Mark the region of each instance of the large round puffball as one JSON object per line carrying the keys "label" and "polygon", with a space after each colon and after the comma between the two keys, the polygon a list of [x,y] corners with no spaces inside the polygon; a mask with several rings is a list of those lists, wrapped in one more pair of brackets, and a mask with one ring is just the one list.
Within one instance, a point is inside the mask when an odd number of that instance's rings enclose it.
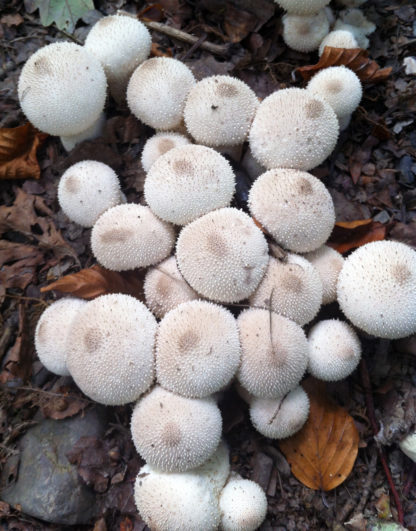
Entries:
{"label": "large round puffball", "polygon": [[107,83],[104,71],[99,61],[83,47],[73,43],[58,42],[47,45],[41,48],[30,57],[22,69],[18,85],[18,94],[21,107],[25,115],[34,126],[50,135],[65,136],[75,135],[89,128],[93,123],[97,121],[104,107]]}
{"label": "large round puffball", "polygon": [[47,369],[55,374],[66,376],[70,374],[66,364],[67,356],[67,338],[70,326],[73,320],[79,311],[86,303],[86,301],[72,297],[68,297],[52,303],[42,314],[37,324],[35,332],[35,346],[36,352],[41,362]]}
{"label": "large round puffball", "polygon": [[158,158],[174,148],[189,144],[190,144],[190,140],[185,136],[179,133],[171,132],[159,132],[148,139],[144,145],[141,157],[141,161],[143,169],[147,174],[153,164]]}
{"label": "large round puffball", "polygon": [[337,283],[339,275],[344,263],[344,258],[339,252],[325,245],[316,250],[306,254],[304,256],[316,269],[321,279],[323,288],[323,295],[322,304],[328,304],[334,302],[337,297]]}
{"label": "large round puffball", "polygon": [[337,288],[338,301],[343,312],[354,325],[368,333],[377,337],[395,339],[409,336],[416,332],[416,252],[408,245],[393,241],[376,241],[360,247],[347,257],[339,276]]}
{"label": "large round puffball", "polygon": [[321,42],[329,31],[329,22],[325,10],[322,10],[317,13],[302,16],[289,13],[283,16],[283,38],[288,47],[300,52],[310,52],[318,49]]}
{"label": "large round puffball", "polygon": [[157,386],[147,395],[137,403],[134,409],[131,422],[131,429],[133,441],[138,452],[147,463],[165,472],[183,472],[199,466],[213,455],[217,448],[221,437],[222,421],[220,410],[212,398],[196,399],[186,398],[172,393]]}
{"label": "large round puffball", "polygon": [[274,0],[277,4],[291,14],[304,15],[311,15],[315,14],[330,3],[330,0]]}
{"label": "large round puffball", "polygon": [[119,181],[115,172],[107,165],[97,161],[89,160],[84,160],[73,165],[64,172],[59,182],[58,189],[58,199],[60,206],[64,212],[71,220],[85,227],[92,227],[99,217],[103,213],[110,208],[117,205],[122,202],[122,198]]}
{"label": "large round puffball", "polygon": [[281,168],[291,168],[307,171],[321,164],[332,152],[338,139],[339,129],[337,117],[331,106],[322,99],[312,95],[304,89],[292,88],[277,91],[263,100],[258,109],[253,122],[249,137],[251,153],[266,169]]}
{"label": "large round puffball", "polygon": [[102,295],[89,302],[79,310],[72,322],[68,332],[67,348],[68,352],[67,363],[69,371],[79,388],[93,400],[108,405],[121,405],[135,400],[151,386],[154,374],[154,348],[157,325],[156,320],[144,304],[129,295],[118,294]]}

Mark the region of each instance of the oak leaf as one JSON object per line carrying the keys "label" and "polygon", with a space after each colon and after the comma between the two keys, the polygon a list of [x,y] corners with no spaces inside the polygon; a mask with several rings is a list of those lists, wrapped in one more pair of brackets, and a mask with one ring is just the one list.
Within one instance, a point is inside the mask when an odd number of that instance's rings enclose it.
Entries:
{"label": "oak leaf", "polygon": [[369,219],[357,220],[345,222],[337,222],[331,235],[327,245],[333,248],[339,252],[344,253],[350,250],[374,241],[384,240],[386,235],[386,226],[379,222],[375,222],[370,217]]}

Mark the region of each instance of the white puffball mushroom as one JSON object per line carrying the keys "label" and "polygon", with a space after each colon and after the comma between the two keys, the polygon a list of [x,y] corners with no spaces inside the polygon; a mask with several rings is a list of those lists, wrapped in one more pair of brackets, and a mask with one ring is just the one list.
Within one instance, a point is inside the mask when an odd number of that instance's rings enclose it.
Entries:
{"label": "white puffball mushroom", "polygon": [[182,62],[173,58],[157,57],[144,61],[134,72],[130,79],[127,90],[127,102],[132,113],[145,124],[156,129],[165,131],[177,128],[181,124],[185,102],[188,92],[195,83],[195,79],[190,69]]}
{"label": "white puffball mushroom", "polygon": [[251,188],[248,201],[250,213],[276,241],[279,245],[293,252],[306,252],[315,250],[325,243],[332,232],[335,222],[335,212],[332,199],[328,191],[322,182],[311,174],[299,170],[278,168],[265,172],[254,183]]}
{"label": "white puffball mushroom", "polygon": [[258,109],[251,128],[249,138],[251,152],[258,162],[268,169],[279,168],[291,168],[307,171],[319,165],[332,153],[338,139],[339,129],[337,117],[330,105],[322,99],[312,95],[304,89],[292,88],[277,91],[263,100]]}
{"label": "white puffball mushroom", "polygon": [[261,309],[250,308],[239,315],[237,322],[240,334],[241,350],[241,364],[237,374],[237,378],[241,385],[253,396],[267,398],[275,398],[283,395],[298,385],[304,374],[308,363],[308,342],[302,328],[294,322],[272,311]]}
{"label": "white puffball mushroom", "polygon": [[189,144],[171,150],[157,159],[150,169],[144,184],[144,191],[146,202],[154,213],[163,220],[180,225],[185,225],[205,214],[219,208],[226,207],[230,204],[235,190],[235,176],[230,164],[223,156],[211,148],[199,145]]}
{"label": "white puffball mushroom", "polygon": [[73,43],[59,42],[42,47],[29,58],[23,67],[18,81],[18,95],[21,108],[28,119],[35,127],[51,135],[62,136],[76,135],[91,127],[98,119],[103,110],[106,97],[106,79],[104,71],[99,61],[83,47]]}
{"label": "white puffball mushroom", "polygon": [[71,151],[74,147],[85,140],[92,140],[97,138],[102,135],[106,122],[106,117],[104,112],[102,112],[96,121],[88,128],[86,130],[74,135],[68,136],[61,136],[60,139],[62,144],[64,148],[67,152]]}
{"label": "white puffball mushroom", "polygon": [[79,311],[86,303],[86,301],[72,297],[68,297],[52,303],[42,314],[36,326],[34,342],[37,355],[42,363],[47,369],[55,374],[66,376],[70,374],[66,364],[67,356],[67,338],[70,326],[73,320]]}
{"label": "white puffball mushroom", "polygon": [[118,294],[100,296],[84,305],[78,312],[71,324],[68,335],[67,346],[68,351],[67,364],[70,373],[78,387],[91,399],[106,405],[121,405],[138,399],[152,384],[154,373],[154,348],[157,325],[156,320],[144,304],[129,295]]}
{"label": "white puffball mushroom", "polygon": [[346,24],[348,24],[357,28],[366,36],[372,33],[376,30],[376,25],[365,17],[364,13],[359,9],[347,9],[340,12],[339,15],[340,19]]}
{"label": "white puffball mushroom", "polygon": [[189,144],[191,143],[187,137],[179,133],[171,132],[159,132],[148,139],[144,146],[141,157],[141,162],[144,170],[147,174],[153,164],[158,158],[174,148]]}
{"label": "white puffball mushroom", "polygon": [[241,301],[253,293],[264,275],[269,259],[267,242],[262,232],[247,214],[234,208],[223,208],[207,214],[187,225],[183,228],[177,240],[176,253],[179,271],[195,291],[204,297],[215,301],[229,303]]}
{"label": "white puffball mushroom", "polygon": [[131,422],[131,429],[133,441],[138,452],[149,464],[165,472],[183,472],[199,466],[213,455],[217,448],[221,437],[222,421],[220,410],[212,398],[195,399],[183,397],[172,393],[156,385],[150,393],[139,400],[134,409]]}
{"label": "white puffball mushroom", "polygon": [[393,241],[377,241],[361,246],[347,257],[338,279],[337,291],[338,301],[343,312],[354,325],[368,333],[377,337],[395,339],[409,336],[416,332],[416,251],[406,244]]}
{"label": "white puffball mushroom", "polygon": [[346,23],[339,19],[335,23],[333,30],[336,31],[341,30],[350,32],[354,37],[357,43],[359,48],[366,49],[369,47],[369,40],[361,29],[355,26]]}
{"label": "white puffball mushroom", "polygon": [[111,208],[101,215],[93,226],[91,237],[92,252],[99,263],[108,269],[116,271],[124,271],[156,264],[161,261],[169,255],[175,242],[175,234],[172,226],[156,217],[149,207],[137,204],[122,204]]}
{"label": "white puffball mushroom", "polygon": [[208,76],[198,82],[191,88],[186,101],[184,112],[184,119],[188,131],[197,142],[209,146],[228,146],[242,144],[246,138],[253,118],[259,103],[256,95],[248,85],[239,79],[225,75]]}
{"label": "white puffball mushroom", "polygon": [[416,463],[416,432],[412,433],[411,433],[404,438],[399,444],[399,446],[403,453],[405,453],[410,459]]}
{"label": "white puffball mushroom", "polygon": [[330,3],[330,0],[275,0],[276,3],[290,14],[303,15],[313,15],[317,13],[326,6]]}
{"label": "white puffball mushroom", "polygon": [[151,36],[145,25],[136,18],[117,14],[104,17],[94,24],[87,36],[84,48],[94,55],[101,62],[106,75],[111,95],[119,102],[125,101],[128,81],[136,68],[149,57],[151,46]]}
{"label": "white puffball mushroom", "polygon": [[226,482],[230,473],[229,448],[222,438],[214,454],[200,466],[188,472],[206,477],[209,481],[214,491],[218,497]]}
{"label": "white puffball mushroom", "polygon": [[322,303],[323,305],[331,303],[335,301],[337,297],[337,292],[336,292],[338,277],[344,263],[344,258],[339,252],[325,245],[316,250],[306,254],[304,256],[317,270],[322,282],[323,288],[323,296]]}
{"label": "white puffball mushroom", "polygon": [[305,423],[309,415],[309,398],[301,386],[299,386],[283,397],[272,399],[255,398],[251,401],[250,408],[250,418],[256,430],[266,437],[274,439],[281,439],[289,437],[293,435],[301,429]]}
{"label": "white puffball mushroom", "polygon": [[321,380],[328,381],[336,381],[344,379],[352,373],[356,368],[361,358],[361,346],[360,341],[355,331],[345,322],[334,319],[317,322],[311,329],[308,336],[309,348],[309,356],[308,371],[315,377]]}
{"label": "white puffball mushroom", "polygon": [[311,321],[317,314],[321,306],[323,289],[321,280],[317,271],[312,264],[302,257],[294,254],[288,254],[285,263],[271,257],[264,278],[258,288],[249,299],[251,306],[269,309],[290,319],[302,326]]}
{"label": "white puffball mushroom", "polygon": [[219,501],[219,505],[221,513],[221,531],[254,531],[259,528],[266,516],[267,510],[267,500],[266,495],[262,488],[255,482],[250,480],[244,479],[235,473],[229,480],[220,495]]}
{"label": "white puffball mushroom", "polygon": [[352,49],[359,47],[357,42],[354,36],[350,31],[342,30],[334,30],[329,33],[322,41],[319,47],[319,56],[322,55],[326,46],[331,47],[337,48]]}
{"label": "white puffball mushroom", "polygon": [[290,14],[284,15],[282,19],[283,23],[283,39],[287,46],[292,49],[301,52],[310,52],[318,49],[321,42],[329,32],[329,23],[324,9],[317,13],[305,16]]}

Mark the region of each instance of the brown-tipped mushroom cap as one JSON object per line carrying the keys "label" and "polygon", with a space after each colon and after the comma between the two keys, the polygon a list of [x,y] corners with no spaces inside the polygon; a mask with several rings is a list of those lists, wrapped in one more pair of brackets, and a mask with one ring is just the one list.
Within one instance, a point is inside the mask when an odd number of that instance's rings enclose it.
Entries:
{"label": "brown-tipped mushroom cap", "polygon": [[312,252],[305,254],[304,256],[316,269],[321,279],[323,287],[323,295],[322,304],[328,304],[333,302],[337,299],[337,294],[336,292],[338,277],[344,263],[344,258],[340,253],[330,247],[323,245],[322,247]]}
{"label": "brown-tipped mushroom cap", "polygon": [[318,13],[319,11],[330,3],[330,0],[274,0],[277,4],[291,14],[304,15],[312,15]]}
{"label": "brown-tipped mushroom cap", "polygon": [[320,44],[329,31],[329,22],[325,10],[321,10],[320,12],[305,16],[290,14],[283,15],[283,38],[285,42],[290,48],[300,52],[310,52],[318,49]]}
{"label": "brown-tipped mushroom cap", "polygon": [[174,148],[189,144],[190,144],[190,140],[185,136],[179,133],[171,132],[159,132],[148,139],[144,146],[141,157],[141,162],[144,170],[147,174],[153,164],[158,158]]}

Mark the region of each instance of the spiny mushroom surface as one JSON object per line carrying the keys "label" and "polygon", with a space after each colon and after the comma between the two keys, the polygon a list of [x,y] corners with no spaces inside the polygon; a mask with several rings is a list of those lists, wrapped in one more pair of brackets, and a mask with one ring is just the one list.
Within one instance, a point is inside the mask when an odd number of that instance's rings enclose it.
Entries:
{"label": "spiny mushroom surface", "polygon": [[171,132],[159,132],[148,139],[144,146],[141,157],[141,162],[144,170],[147,174],[153,164],[158,158],[174,148],[189,144],[190,144],[190,140],[185,136],[179,133]]}
{"label": "spiny mushroom surface", "polygon": [[222,427],[222,420],[220,411],[213,398],[196,399],[186,398],[172,393],[157,386],[147,395],[138,401],[134,409],[131,422],[131,429],[133,441],[138,452],[149,464],[165,472],[183,472],[199,466],[213,455],[216,450],[220,440]]}
{"label": "spiny mushroom surface", "polygon": [[357,43],[359,48],[366,49],[369,47],[369,40],[361,29],[355,26],[346,23],[341,20],[337,20],[334,26],[333,30],[336,31],[340,30],[345,31],[349,31],[354,37]]}
{"label": "spiny mushroom surface", "polygon": [[330,0],[274,0],[277,4],[291,14],[304,15],[312,15],[318,13],[319,11],[330,3]]}
{"label": "spiny mushroom surface", "polygon": [[362,246],[348,256],[340,273],[337,288],[338,301],[343,312],[354,325],[368,333],[377,337],[396,339],[416,333],[416,252],[408,245],[393,241],[377,241]]}
{"label": "spiny mushroom surface", "polygon": [[[267,242],[261,231],[247,214],[234,208],[223,208],[207,214],[196,220],[183,228],[177,241],[176,252],[179,270],[192,288],[204,297],[218,302],[238,302],[249,296],[256,289],[264,274],[269,260]],[[194,252],[197,247],[199,252]]]}
{"label": "spiny mushroom surface", "polygon": [[77,313],[70,326],[67,338],[67,365],[71,375],[80,389],[93,400],[108,405],[121,405],[135,400],[148,389],[154,378],[154,348],[157,325],[156,320],[144,304],[129,295],[117,294],[100,296],[84,305]]}
{"label": "spiny mushroom surface", "polygon": [[206,477],[209,481],[214,491],[218,496],[226,483],[230,473],[229,449],[225,441],[222,438],[214,454],[200,466],[190,471],[191,472]]}
{"label": "spiny mushroom surface", "polygon": [[336,145],[339,129],[337,117],[330,105],[322,99],[312,95],[304,89],[292,88],[277,91],[266,98],[261,103],[255,116],[249,136],[250,148],[254,157],[267,169],[280,168],[292,168],[307,171],[321,164],[331,153]]}
{"label": "spiny mushroom surface", "polygon": [[326,46],[330,47],[341,48],[349,49],[358,48],[358,44],[354,36],[350,31],[342,30],[336,30],[330,32],[322,41],[319,47],[319,55],[322,55]]}
{"label": "spiny mushroom surface", "polygon": [[334,302],[337,297],[337,292],[336,292],[338,277],[344,263],[344,259],[342,255],[334,249],[323,244],[323,246],[312,252],[305,254],[304,256],[316,269],[321,279],[323,287],[323,295],[322,304],[328,304]]}
{"label": "spiny mushroom surface", "polygon": [[241,364],[237,374],[238,381],[251,394],[257,397],[272,398],[282,396],[298,385],[304,374],[308,363],[308,344],[305,334],[298,324],[272,311],[254,308],[243,311],[239,316],[237,321],[240,333],[241,349]]}
{"label": "spiny mushroom surface", "polygon": [[167,313],[160,323],[156,345],[156,365],[157,379],[161,386],[173,392],[186,397],[199,398],[205,397],[219,391],[229,383],[237,370],[240,360],[240,345],[237,325],[234,316],[225,308],[207,301],[196,301],[184,303]]}
{"label": "spiny mushroom surface", "polygon": [[235,190],[235,179],[233,170],[227,160],[213,149],[204,146],[189,144],[171,150],[157,159],[150,169],[144,184],[145,199],[154,213],[163,220],[180,225],[184,225],[213,210],[229,205]]}
{"label": "spiny mushroom surface", "polygon": [[283,25],[283,38],[288,47],[299,52],[310,52],[318,49],[320,44],[329,31],[329,22],[324,9],[316,13],[307,16],[303,16],[292,14],[287,14],[282,17]]}
{"label": "spiny mushroom surface", "polygon": [[255,94],[247,84],[236,78],[224,75],[218,75],[204,78],[191,88],[186,101],[184,112],[184,118],[186,126],[189,132],[198,143],[210,146],[236,145],[243,143],[247,136],[253,118],[258,105],[258,100]]}

